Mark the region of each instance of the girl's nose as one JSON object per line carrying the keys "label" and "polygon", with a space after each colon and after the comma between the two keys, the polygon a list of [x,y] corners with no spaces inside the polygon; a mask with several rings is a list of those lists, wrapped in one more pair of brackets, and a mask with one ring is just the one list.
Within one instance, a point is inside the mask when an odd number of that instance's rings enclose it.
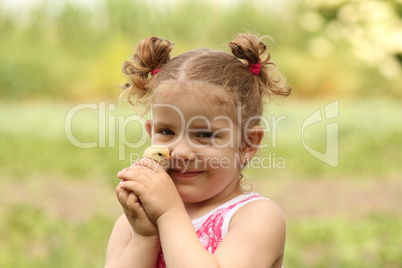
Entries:
{"label": "girl's nose", "polygon": [[181,141],[171,148],[171,156],[173,159],[186,160],[194,160],[195,158],[195,154],[192,147],[191,147],[185,139],[184,137]]}

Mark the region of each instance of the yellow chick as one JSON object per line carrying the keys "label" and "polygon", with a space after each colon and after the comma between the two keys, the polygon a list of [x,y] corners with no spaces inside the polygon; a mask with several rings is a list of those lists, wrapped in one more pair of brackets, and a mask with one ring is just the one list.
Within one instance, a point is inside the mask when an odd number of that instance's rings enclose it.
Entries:
{"label": "yellow chick", "polygon": [[169,168],[169,158],[170,160],[169,150],[166,146],[162,145],[151,145],[144,151],[143,156],[154,160],[157,162],[166,170]]}

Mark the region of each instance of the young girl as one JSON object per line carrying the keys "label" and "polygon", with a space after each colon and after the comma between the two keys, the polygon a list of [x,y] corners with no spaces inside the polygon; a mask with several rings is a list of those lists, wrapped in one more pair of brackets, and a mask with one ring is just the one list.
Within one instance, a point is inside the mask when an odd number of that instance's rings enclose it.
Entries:
{"label": "young girl", "polygon": [[136,104],[141,103],[152,112],[152,121],[147,121],[146,128],[154,144],[167,146],[171,156],[169,169],[165,171],[156,161],[151,169],[152,160],[143,159],[118,173],[118,177],[121,181],[115,190],[125,214],[118,219],[111,235],[108,247],[105,267],[170,267],[174,268],[217,267],[282,267],[285,241],[285,221],[279,206],[256,193],[244,193],[241,187],[242,169],[256,152],[265,132],[259,125],[263,110],[263,96],[280,95],[289,96],[291,88],[287,86],[272,62],[264,44],[256,36],[242,34],[228,44],[234,57],[224,52],[207,49],[192,50],[169,60],[173,44],[168,41],[154,37],[147,38],[138,45],[132,61],[124,63],[123,70],[130,82],[126,87],[128,94],[136,97]]}

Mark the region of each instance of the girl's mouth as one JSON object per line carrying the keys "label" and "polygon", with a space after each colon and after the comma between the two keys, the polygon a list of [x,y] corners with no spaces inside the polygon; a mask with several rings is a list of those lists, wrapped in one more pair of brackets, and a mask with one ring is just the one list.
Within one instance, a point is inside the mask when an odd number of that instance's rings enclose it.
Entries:
{"label": "girl's mouth", "polygon": [[189,171],[185,170],[181,171],[180,170],[170,169],[170,172],[177,177],[189,178],[192,177],[196,176],[202,173],[204,171]]}

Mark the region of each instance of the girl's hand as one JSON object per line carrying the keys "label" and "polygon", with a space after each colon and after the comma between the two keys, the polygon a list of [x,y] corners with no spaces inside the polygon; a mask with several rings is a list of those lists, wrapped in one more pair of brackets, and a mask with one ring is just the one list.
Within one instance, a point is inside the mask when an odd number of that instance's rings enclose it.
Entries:
{"label": "girl's hand", "polygon": [[134,193],[124,189],[119,184],[116,188],[117,197],[130,224],[135,234],[140,236],[147,237],[159,237],[157,226],[151,221],[143,207],[138,198]]}
{"label": "girl's hand", "polygon": [[173,212],[176,208],[183,209],[183,203],[171,178],[162,167],[162,166],[150,159],[144,158],[135,163],[132,167],[124,170],[118,173],[118,176],[123,182],[119,185],[121,188],[134,193],[139,199],[149,218],[150,218],[155,225],[159,217],[167,212]]}

